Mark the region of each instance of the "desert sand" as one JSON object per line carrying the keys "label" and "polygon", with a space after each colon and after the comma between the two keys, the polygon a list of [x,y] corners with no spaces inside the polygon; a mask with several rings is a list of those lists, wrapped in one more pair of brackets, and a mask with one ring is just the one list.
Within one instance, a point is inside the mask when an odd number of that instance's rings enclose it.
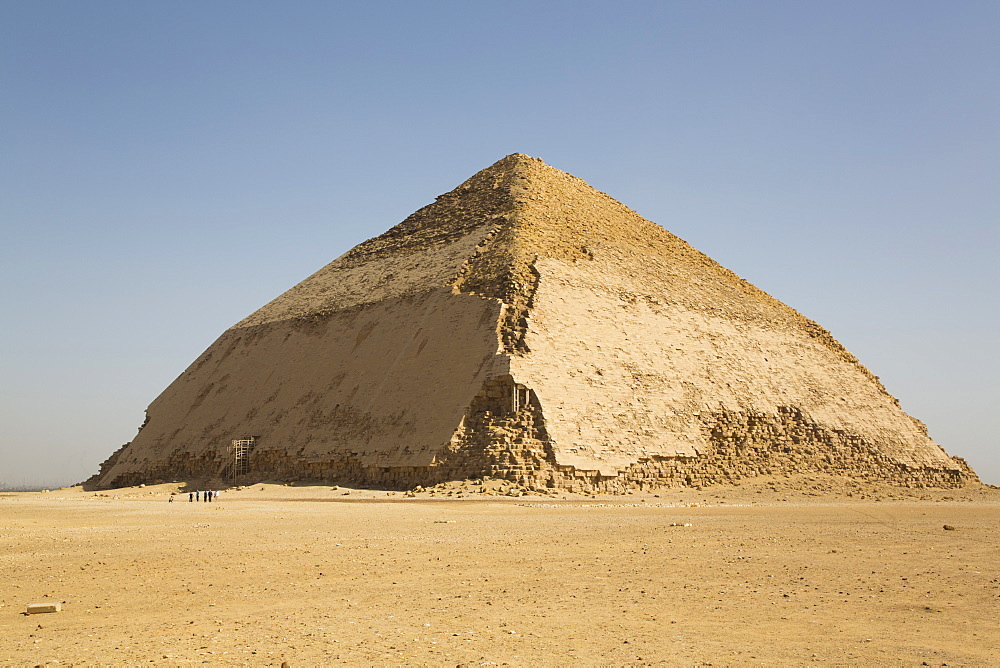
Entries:
{"label": "desert sand", "polygon": [[[452,483],[408,497],[401,492],[267,484],[223,492],[217,503],[188,503],[186,489],[178,483],[89,493],[77,488],[0,496],[0,665],[404,665],[450,666],[661,665],[998,665],[1000,659],[1000,490],[985,487],[942,491],[910,490],[849,483],[831,476],[761,478],[738,486],[602,497],[563,493],[536,496],[498,483]],[[59,613],[25,615],[28,604],[60,601]]]}

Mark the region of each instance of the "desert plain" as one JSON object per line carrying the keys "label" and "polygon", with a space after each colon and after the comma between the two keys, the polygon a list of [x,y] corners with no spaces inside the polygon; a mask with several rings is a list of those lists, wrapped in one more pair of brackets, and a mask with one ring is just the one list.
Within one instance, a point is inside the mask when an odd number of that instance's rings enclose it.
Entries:
{"label": "desert plain", "polygon": [[[533,494],[498,481],[448,483],[415,494],[338,486],[262,484],[223,491],[216,503],[188,502],[187,485],[170,484],[93,492],[75,488],[0,495],[0,665],[120,665],[623,666],[830,665],[977,666],[1000,665],[1000,490],[986,486],[951,490],[903,489],[817,475],[764,477],[736,485],[607,496],[565,493]],[[61,612],[26,615],[29,603],[60,602]]]}

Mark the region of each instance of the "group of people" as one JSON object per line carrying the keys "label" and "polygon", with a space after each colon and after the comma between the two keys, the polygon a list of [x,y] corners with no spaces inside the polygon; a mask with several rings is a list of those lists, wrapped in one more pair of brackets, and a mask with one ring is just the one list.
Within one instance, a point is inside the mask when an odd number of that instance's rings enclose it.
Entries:
{"label": "group of people", "polygon": [[189,502],[202,501],[207,502],[211,502],[219,497],[219,490],[211,491],[202,491],[198,490],[198,491],[189,492]]}

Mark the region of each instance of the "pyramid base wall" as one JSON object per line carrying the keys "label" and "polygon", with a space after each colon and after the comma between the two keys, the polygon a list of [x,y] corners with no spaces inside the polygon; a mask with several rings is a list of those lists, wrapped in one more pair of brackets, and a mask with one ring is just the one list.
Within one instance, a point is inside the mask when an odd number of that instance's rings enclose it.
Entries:
{"label": "pyramid base wall", "polygon": [[652,456],[641,459],[611,475],[559,464],[548,440],[537,398],[528,390],[525,405],[509,410],[510,378],[490,380],[476,398],[462,426],[431,466],[369,466],[352,457],[310,460],[276,449],[254,451],[247,474],[234,479],[226,475],[227,462],[217,454],[177,453],[153,469],[117,477],[111,487],[211,477],[233,484],[250,484],[267,480],[355,484],[401,490],[449,481],[488,477],[511,481],[527,488],[619,494],[635,491],[730,484],[760,476],[794,474],[825,474],[910,488],[954,488],[980,483],[976,475],[961,458],[952,458],[953,468],[905,465],[880,453],[879,448],[852,434],[823,427],[795,408],[782,408],[775,414],[753,413],[722,413],[704,417],[707,445],[699,456]]}
{"label": "pyramid base wall", "polygon": [[[274,480],[337,484],[350,483],[385,489],[404,490],[419,486],[431,486],[442,482],[488,477],[510,481],[530,489],[553,489],[579,493],[586,492],[614,494],[670,488],[701,487],[736,483],[762,475],[825,474],[910,488],[956,488],[980,482],[971,471],[911,467],[887,462],[881,468],[855,467],[844,469],[828,463],[816,462],[810,465],[795,457],[796,453],[783,450],[760,451],[756,465],[748,465],[745,461],[733,467],[733,455],[719,453],[708,457],[654,457],[637,462],[617,476],[607,476],[597,472],[550,464],[534,455],[507,450],[505,455],[518,463],[506,463],[462,457],[460,462],[424,467],[381,467],[365,466],[355,459],[320,462],[307,462],[279,453],[267,457],[245,475],[230,479],[220,473],[213,478],[234,485],[244,485]],[[113,487],[152,484],[171,481],[204,479],[211,462],[192,459],[152,471],[128,475],[114,481]]]}

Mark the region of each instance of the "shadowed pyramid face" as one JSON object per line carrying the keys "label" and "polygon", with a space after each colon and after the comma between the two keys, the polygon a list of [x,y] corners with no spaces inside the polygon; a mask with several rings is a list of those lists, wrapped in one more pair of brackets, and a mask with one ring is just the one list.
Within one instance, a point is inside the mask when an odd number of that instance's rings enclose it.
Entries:
{"label": "shadowed pyramid face", "polygon": [[[147,423],[135,439],[103,465],[98,484],[108,486],[170,478],[241,475],[246,479],[357,480],[399,487],[488,474],[538,486],[619,491],[634,486],[720,483],[762,473],[827,471],[911,484],[957,485],[975,474],[943,452],[861,364],[820,327],[736,276],[673,235],[573,176],[516,153],[485,169],[390,230],[356,247],[228,330],[149,407]],[[254,436],[254,449],[234,467],[231,442]]]}

